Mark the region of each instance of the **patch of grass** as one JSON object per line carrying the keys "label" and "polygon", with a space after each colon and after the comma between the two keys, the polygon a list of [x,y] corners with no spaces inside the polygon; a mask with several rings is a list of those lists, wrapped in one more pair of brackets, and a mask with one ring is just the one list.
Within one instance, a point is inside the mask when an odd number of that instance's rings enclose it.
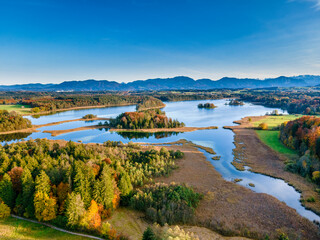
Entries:
{"label": "patch of grass", "polygon": [[148,226],[148,224],[144,219],[144,213],[140,212],[126,208],[120,208],[116,210],[115,211],[111,218],[106,220],[111,224],[111,226],[115,228],[118,233],[122,233],[128,236],[131,236],[133,240],[134,239],[141,239],[144,231]]}
{"label": "patch of grass", "polygon": [[0,220],[0,239],[7,240],[13,240],[17,239],[24,240],[35,240],[39,239],[44,240],[53,240],[51,239],[60,240],[88,240],[89,238],[80,237],[75,235],[73,235],[55,230],[51,228],[38,224],[30,222],[9,217],[9,218]]}
{"label": "patch of grass", "polygon": [[256,127],[258,127],[261,123],[265,123],[267,124],[269,128],[274,128],[279,126],[283,123],[287,121],[291,121],[301,117],[304,115],[284,115],[282,116],[267,116],[266,118],[253,122],[253,126]]}
{"label": "patch of grass", "polygon": [[286,147],[279,139],[279,131],[274,131],[260,130],[256,130],[256,132],[261,141],[268,146],[277,152],[284,154],[293,156],[298,154],[293,150]]}
{"label": "patch of grass", "polygon": [[23,105],[17,104],[15,105],[0,105],[0,110],[6,110],[10,112],[11,111],[15,111],[21,114],[27,114],[31,112],[31,107],[28,105]]}

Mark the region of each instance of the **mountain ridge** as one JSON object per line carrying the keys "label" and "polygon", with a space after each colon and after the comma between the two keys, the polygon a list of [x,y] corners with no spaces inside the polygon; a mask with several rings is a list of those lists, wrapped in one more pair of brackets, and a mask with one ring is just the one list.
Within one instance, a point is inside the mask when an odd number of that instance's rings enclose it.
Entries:
{"label": "mountain ridge", "polygon": [[184,76],[178,76],[171,78],[158,78],[143,80],[138,80],[126,83],[121,83],[113,81],[88,79],[89,80],[78,80],[66,81],[56,84],[51,83],[47,84],[35,83],[27,84],[5,85],[0,85],[0,91],[132,91],[155,90],[196,90],[217,89],[258,88],[281,87],[298,87],[315,86],[320,85],[320,76],[316,75],[302,75],[298,76],[288,77],[283,76],[261,80],[253,78],[241,78],[225,77],[218,80],[204,79],[200,79],[196,80],[192,78]]}

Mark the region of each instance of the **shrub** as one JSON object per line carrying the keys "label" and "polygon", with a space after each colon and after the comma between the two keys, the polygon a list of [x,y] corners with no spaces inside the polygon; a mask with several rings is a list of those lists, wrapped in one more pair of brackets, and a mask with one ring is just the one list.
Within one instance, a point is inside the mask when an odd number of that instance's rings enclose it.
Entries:
{"label": "shrub", "polygon": [[268,129],[268,125],[266,123],[263,123],[259,124],[258,128],[262,130],[267,130]]}
{"label": "shrub", "polygon": [[10,215],[11,210],[10,209],[5,203],[1,201],[0,204],[0,219],[9,217]]}

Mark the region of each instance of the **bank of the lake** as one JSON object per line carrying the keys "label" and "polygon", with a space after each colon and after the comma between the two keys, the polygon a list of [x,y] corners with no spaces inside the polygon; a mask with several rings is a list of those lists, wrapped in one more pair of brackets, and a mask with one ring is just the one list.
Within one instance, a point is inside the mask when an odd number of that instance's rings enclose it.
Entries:
{"label": "bank of the lake", "polygon": [[[290,157],[299,157],[291,152],[293,151],[284,151],[282,144],[279,140],[277,148],[272,148],[272,144],[268,146],[266,141],[261,139],[254,129],[255,123],[256,121],[261,122],[266,121],[267,116],[260,117],[247,117],[235,122],[240,125],[228,127],[235,133],[234,139],[236,148],[234,149],[235,155],[233,164],[240,170],[243,170],[245,166],[249,167],[251,172],[259,173],[280,179],[282,179],[299,191],[301,194],[302,205],[320,215],[320,194],[316,191],[318,187],[317,185],[306,180],[306,179],[299,175],[285,170],[285,162],[289,160]],[[312,202],[305,201],[312,197],[316,200]]]}
{"label": "bank of the lake", "polygon": [[269,195],[261,193],[256,193],[240,185],[224,180],[211,163],[210,159],[212,155],[200,149],[195,145],[187,142],[180,141],[179,145],[165,146],[173,151],[178,149],[185,153],[184,158],[178,161],[178,169],[174,171],[170,176],[155,179],[158,182],[171,183],[169,182],[184,183],[195,188],[195,190],[204,194],[204,198],[196,210],[196,225],[203,226],[211,229],[225,235],[237,235],[244,236],[256,239],[263,239],[267,234],[272,239],[282,232],[289,234],[290,239],[319,239],[318,230],[317,226],[305,218],[301,217],[296,211],[277,199]]}

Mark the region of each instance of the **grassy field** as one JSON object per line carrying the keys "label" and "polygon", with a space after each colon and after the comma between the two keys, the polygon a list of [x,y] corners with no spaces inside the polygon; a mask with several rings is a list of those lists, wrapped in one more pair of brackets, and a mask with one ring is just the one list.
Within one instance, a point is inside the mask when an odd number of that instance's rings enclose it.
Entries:
{"label": "grassy field", "polygon": [[261,130],[256,130],[257,135],[258,135],[261,140],[261,141],[274,150],[282,154],[293,156],[298,154],[293,150],[288,148],[283,144],[280,141],[278,135],[279,137],[279,131]]}
{"label": "grassy field", "polygon": [[86,240],[90,239],[61,232],[45,226],[39,224],[27,222],[27,221],[17,219],[10,217],[9,218],[0,220],[0,239],[7,240],[17,240],[15,239],[24,240],[38,240],[36,239],[47,240]]}
{"label": "grassy field", "polygon": [[282,116],[268,116],[265,118],[261,120],[253,122],[254,127],[258,127],[260,123],[266,123],[270,129],[271,128],[278,127],[280,125],[284,122],[294,120],[303,116],[304,115],[284,115]]}
{"label": "grassy field", "polygon": [[6,110],[10,112],[11,111],[15,111],[20,113],[21,114],[26,114],[30,113],[31,109],[32,108],[28,105],[0,105],[0,110]]}

